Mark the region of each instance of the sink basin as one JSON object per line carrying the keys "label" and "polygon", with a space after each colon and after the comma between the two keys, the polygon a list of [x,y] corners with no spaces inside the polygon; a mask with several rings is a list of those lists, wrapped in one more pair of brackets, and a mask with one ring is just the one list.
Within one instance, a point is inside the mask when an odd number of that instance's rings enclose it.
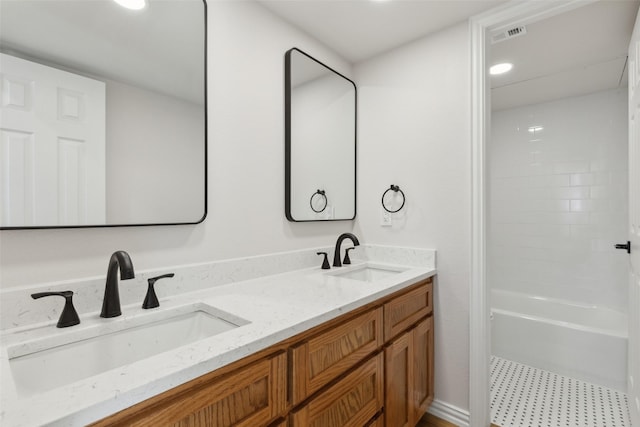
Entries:
{"label": "sink basin", "polygon": [[332,273],[333,275],[344,278],[368,282],[373,282],[397,274],[406,270],[404,268],[396,267],[372,265],[363,265],[361,266],[353,267],[348,270]]}
{"label": "sink basin", "polygon": [[[48,337],[49,344],[34,342],[30,344],[31,352],[21,354],[20,348],[8,348],[9,364],[18,396],[24,397],[43,392],[117,368],[238,327],[249,322],[204,304],[195,304],[162,311],[140,315],[139,318],[118,319],[108,325],[108,333],[93,332],[93,336],[87,336],[87,331],[70,332],[64,343],[55,343]],[[99,328],[104,329],[106,325],[102,324]]]}

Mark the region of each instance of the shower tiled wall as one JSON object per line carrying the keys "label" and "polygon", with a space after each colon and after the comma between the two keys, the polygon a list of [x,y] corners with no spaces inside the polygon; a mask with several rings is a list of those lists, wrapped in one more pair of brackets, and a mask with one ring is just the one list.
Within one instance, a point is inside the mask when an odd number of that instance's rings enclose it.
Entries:
{"label": "shower tiled wall", "polygon": [[493,112],[490,148],[489,280],[491,287],[547,297],[566,299],[581,303],[603,305],[624,310],[626,306],[626,254],[612,248],[615,243],[626,241],[627,201],[627,89],[617,89],[545,103]]}

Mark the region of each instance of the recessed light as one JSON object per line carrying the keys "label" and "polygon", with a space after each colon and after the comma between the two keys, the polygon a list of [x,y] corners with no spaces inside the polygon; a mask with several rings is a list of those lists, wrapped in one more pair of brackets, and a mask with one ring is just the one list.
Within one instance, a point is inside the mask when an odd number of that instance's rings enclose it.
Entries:
{"label": "recessed light", "polygon": [[533,134],[541,132],[544,128],[543,126],[532,126],[528,128],[528,132]]}
{"label": "recessed light", "polygon": [[146,5],[146,0],[113,0],[117,3],[123,7],[133,10],[138,10],[143,9]]}
{"label": "recessed light", "polygon": [[489,71],[491,75],[498,75],[503,74],[508,72],[513,68],[513,64],[509,63],[501,63],[491,66]]}

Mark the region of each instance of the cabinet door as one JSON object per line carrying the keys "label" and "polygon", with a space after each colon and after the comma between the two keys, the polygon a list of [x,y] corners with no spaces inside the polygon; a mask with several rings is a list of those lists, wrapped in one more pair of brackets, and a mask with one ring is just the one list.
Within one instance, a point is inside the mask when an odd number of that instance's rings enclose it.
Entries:
{"label": "cabinet door", "polygon": [[385,350],[385,427],[411,427],[415,426],[427,409],[433,399],[433,318],[429,317],[422,321],[413,328],[395,340]]}
{"label": "cabinet door", "polygon": [[290,417],[292,421],[292,427],[362,427],[383,407],[383,353],[378,353],[362,365],[328,388],[324,392],[294,413]]}
{"label": "cabinet door", "polygon": [[292,366],[291,370],[292,378],[292,392],[294,405],[301,402],[307,397],[360,362],[382,345],[382,307],[361,315],[314,337],[299,346],[292,349]]}
{"label": "cabinet door", "polygon": [[428,315],[432,310],[432,282],[430,278],[425,284],[411,291],[392,300],[384,305],[384,338],[385,342],[391,339],[419,320],[419,319]]}
{"label": "cabinet door", "polygon": [[429,317],[417,325],[411,332],[411,345],[413,357],[413,396],[414,420],[417,421],[422,417],[433,400],[434,396],[434,346],[433,317]]}
{"label": "cabinet door", "polygon": [[410,346],[410,333],[405,333],[389,345],[385,350],[385,427],[413,427],[412,420],[413,411],[412,410],[413,406],[409,392],[412,386],[412,378],[414,366]]}
{"label": "cabinet door", "polygon": [[195,387],[165,401],[161,401],[140,413],[135,413],[114,423],[108,419],[103,420],[104,425],[139,426],[208,427],[250,427],[267,426],[273,420],[284,414],[286,402],[286,353],[283,352],[270,358],[266,358],[203,385]]}

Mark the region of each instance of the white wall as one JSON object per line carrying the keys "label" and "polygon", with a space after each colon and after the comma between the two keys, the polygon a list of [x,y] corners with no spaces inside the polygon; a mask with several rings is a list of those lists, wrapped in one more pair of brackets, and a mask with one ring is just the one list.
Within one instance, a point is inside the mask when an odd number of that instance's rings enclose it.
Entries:
{"label": "white wall", "polygon": [[348,76],[352,74],[349,64],[319,43],[252,2],[228,1],[210,1],[208,5],[209,41],[209,183],[209,212],[207,220],[200,225],[184,226],[0,231],[0,288],[106,274],[108,258],[113,251],[123,249],[130,253],[137,269],[149,269],[185,263],[190,263],[332,244],[339,233],[351,230],[354,222],[298,224],[288,222],[284,215],[284,53],[294,45]]}
{"label": "white wall", "polygon": [[[383,244],[433,248],[438,250],[438,274],[435,289],[435,398],[468,410],[469,338],[470,197],[469,58],[468,26],[464,23],[415,42],[355,66],[355,80],[359,91],[358,144],[358,231],[365,241]],[[382,194],[392,184],[398,184],[407,196],[406,206],[395,218],[393,227],[384,228],[379,225]]]}
{"label": "white wall", "polygon": [[106,186],[107,224],[187,222],[199,221],[204,212],[204,160],[202,156],[204,149],[204,117],[203,106],[167,95],[106,79]]}
{"label": "white wall", "polygon": [[[620,89],[495,112],[492,119],[492,136],[489,149],[490,179],[489,284],[493,288],[604,306],[626,312],[627,298],[627,254],[613,248],[615,243],[626,242],[628,208],[627,199],[627,89]],[[539,132],[528,131],[533,126],[544,127]]]}

